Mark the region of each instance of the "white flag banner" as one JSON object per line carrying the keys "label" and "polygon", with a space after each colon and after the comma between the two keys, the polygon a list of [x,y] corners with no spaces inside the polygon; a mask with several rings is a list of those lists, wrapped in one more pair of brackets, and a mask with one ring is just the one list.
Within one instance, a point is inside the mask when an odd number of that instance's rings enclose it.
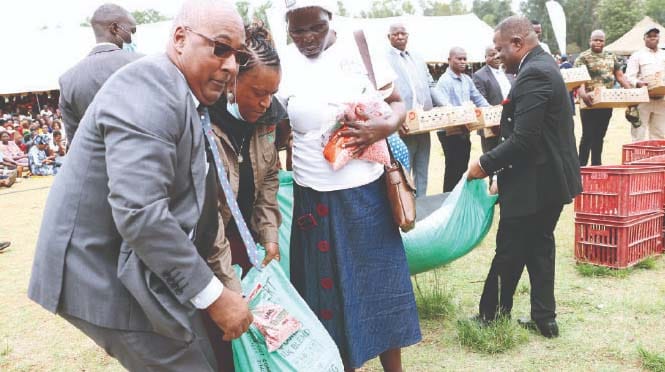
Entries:
{"label": "white flag banner", "polygon": [[566,19],[564,11],[562,7],[558,2],[552,0],[546,2],[546,7],[549,14],[550,19],[556,40],[559,46],[560,54],[566,54],[566,36],[567,32],[566,25]]}

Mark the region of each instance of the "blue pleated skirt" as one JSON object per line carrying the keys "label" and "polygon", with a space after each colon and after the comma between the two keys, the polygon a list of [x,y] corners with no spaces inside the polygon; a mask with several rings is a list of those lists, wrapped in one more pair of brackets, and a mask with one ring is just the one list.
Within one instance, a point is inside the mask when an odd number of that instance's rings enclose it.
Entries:
{"label": "blue pleated skirt", "polygon": [[422,340],[416,305],[402,240],[397,227],[394,223],[386,194],[384,178],[381,178],[367,185],[350,189],[327,192],[321,192],[294,184],[294,204],[290,259],[291,280],[297,290],[317,315],[336,343],[347,368],[359,368],[367,361],[388,350],[412,345]]}

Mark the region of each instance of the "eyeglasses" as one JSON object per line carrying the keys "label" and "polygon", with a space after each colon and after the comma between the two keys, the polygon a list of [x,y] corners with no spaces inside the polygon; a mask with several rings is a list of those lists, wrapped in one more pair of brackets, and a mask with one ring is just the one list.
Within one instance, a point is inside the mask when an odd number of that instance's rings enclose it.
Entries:
{"label": "eyeglasses", "polygon": [[192,29],[189,27],[183,27],[187,30],[205,39],[210,42],[214,45],[213,53],[216,57],[221,58],[229,58],[232,54],[235,56],[236,62],[239,66],[245,66],[249,61],[251,57],[251,54],[247,52],[235,49],[231,46],[213,39]]}

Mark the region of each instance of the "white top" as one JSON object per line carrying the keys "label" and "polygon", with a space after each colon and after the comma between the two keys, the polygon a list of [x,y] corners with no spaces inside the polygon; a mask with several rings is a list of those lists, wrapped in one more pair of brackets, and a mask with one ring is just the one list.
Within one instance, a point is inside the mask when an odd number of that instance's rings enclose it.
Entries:
{"label": "white top", "polygon": [[[659,49],[655,51],[646,47],[645,46],[632,54],[627,63],[626,71],[625,75],[630,83],[634,86],[640,80],[646,77],[654,75],[659,72],[665,74],[665,51]],[[650,102],[640,104],[639,107],[659,114],[665,114],[665,100],[658,98],[651,98]]]}
{"label": "white top", "polygon": [[[335,172],[323,156],[322,135],[335,121],[340,105],[353,102],[365,92],[374,91],[354,40],[346,43],[339,37],[336,42],[315,59],[306,58],[299,52],[294,44],[288,45],[280,55],[282,70],[282,79],[278,95],[287,110],[293,134],[293,173],[294,181],[302,186],[325,192],[353,188],[368,184],[379,178],[384,170],[382,164],[361,160],[353,160]],[[383,57],[375,58],[377,53],[371,55],[378,87],[382,87],[394,80],[396,75]]]}
{"label": "white top", "polygon": [[496,69],[490,66],[489,66],[495,78],[499,84],[503,98],[504,99],[506,99],[510,91],[511,87],[511,85],[503,70],[504,69],[498,68]]}
{"label": "white top", "polygon": [[645,46],[632,54],[628,61],[625,74],[631,84],[634,85],[642,78],[653,75],[659,72],[661,73],[665,73],[665,51],[659,49],[654,51],[646,47]]}

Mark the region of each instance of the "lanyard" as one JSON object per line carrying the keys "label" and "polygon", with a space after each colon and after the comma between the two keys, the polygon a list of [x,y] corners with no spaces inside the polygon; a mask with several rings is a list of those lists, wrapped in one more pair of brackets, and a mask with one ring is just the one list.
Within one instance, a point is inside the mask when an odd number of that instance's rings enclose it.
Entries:
{"label": "lanyard", "polygon": [[219,181],[221,186],[228,206],[236,223],[239,232],[246,249],[250,261],[255,268],[261,270],[258,254],[258,250],[253,238],[242,215],[236,199],[228,179],[226,176],[226,171],[222,162],[219,156],[218,148],[216,143],[210,122],[208,110],[204,109],[201,117],[201,121],[204,132],[210,146],[217,172]]}

